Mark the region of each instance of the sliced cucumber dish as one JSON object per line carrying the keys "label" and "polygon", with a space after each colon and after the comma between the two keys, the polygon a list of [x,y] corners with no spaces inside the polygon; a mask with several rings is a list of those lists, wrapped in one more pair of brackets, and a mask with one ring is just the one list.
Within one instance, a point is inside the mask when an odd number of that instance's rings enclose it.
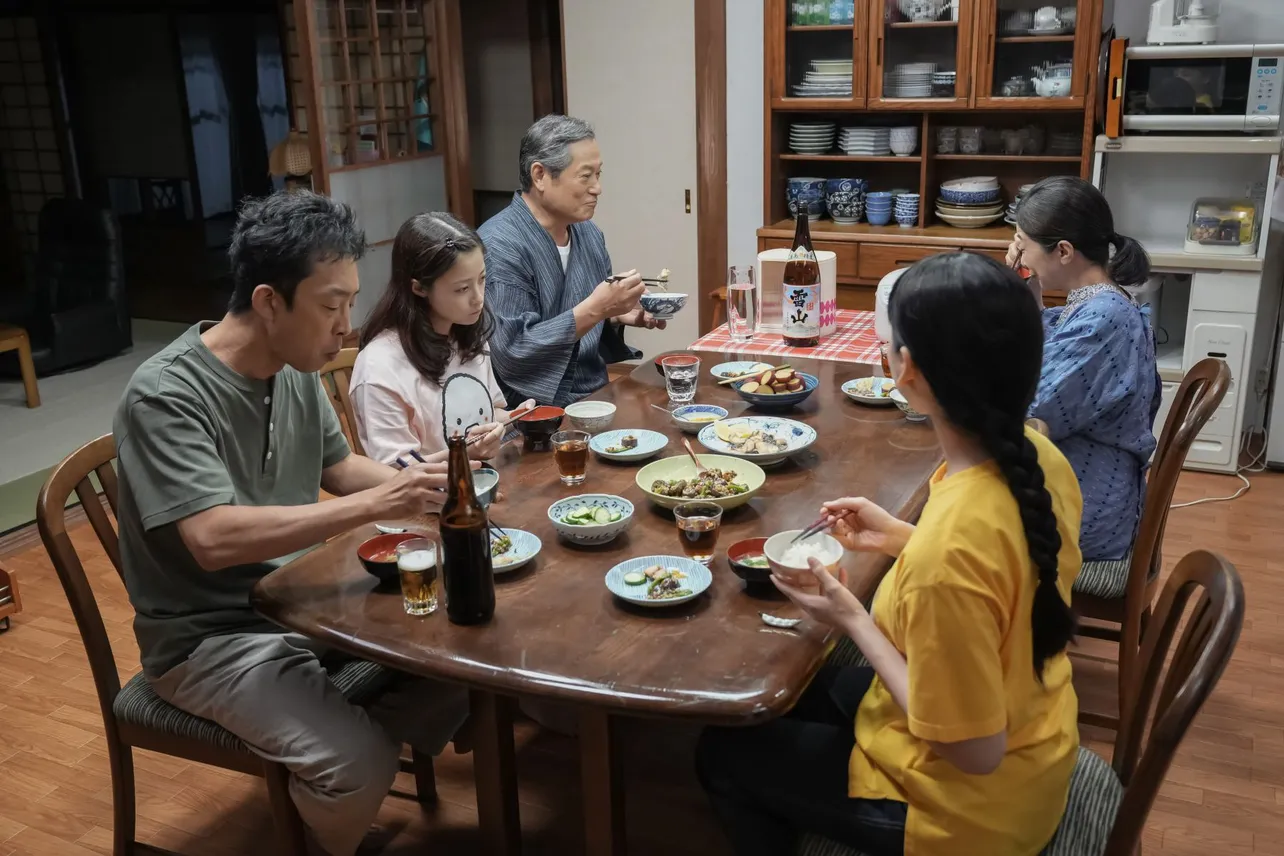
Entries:
{"label": "sliced cucumber dish", "polygon": [[624,574],[623,580],[627,585],[634,586],[638,586],[647,582],[647,578],[645,574],[641,572],[632,572]]}
{"label": "sliced cucumber dish", "polygon": [[614,512],[600,506],[587,506],[568,513],[560,518],[560,522],[572,526],[602,525],[617,522],[624,516],[618,512]]}

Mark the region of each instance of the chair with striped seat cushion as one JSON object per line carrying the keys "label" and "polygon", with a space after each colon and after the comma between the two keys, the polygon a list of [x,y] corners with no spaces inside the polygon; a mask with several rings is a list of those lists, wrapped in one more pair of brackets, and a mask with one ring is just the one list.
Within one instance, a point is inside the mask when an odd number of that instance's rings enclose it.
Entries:
{"label": "chair with striped seat cushion", "polygon": [[[1148,815],[1182,738],[1229,663],[1243,625],[1244,599],[1242,584],[1236,569],[1219,556],[1199,550],[1181,559],[1165,586],[1143,646],[1136,684],[1130,688],[1121,729],[1117,730],[1112,765],[1084,746],[1079,749],[1062,818],[1052,839],[1040,856],[1131,856],[1136,852]],[[794,856],[864,856],[858,850],[809,833],[800,837]],[[1173,646],[1179,626],[1182,633]]]}
{"label": "chair with striped seat cushion", "polygon": [[[1090,750],[1080,747],[1062,820],[1052,840],[1041,852],[1041,856],[1100,856],[1104,851],[1123,793],[1123,788],[1109,764]],[[801,837],[794,856],[866,856],[859,851],[814,834],[807,834]]]}
{"label": "chair with striped seat cushion", "polygon": [[1085,595],[1101,598],[1122,598],[1126,592],[1131,556],[1119,560],[1091,561],[1083,562],[1079,574],[1074,583],[1073,590],[1075,594]]}
{"label": "chair with striped seat cushion", "polygon": [[[140,672],[122,686],[113,703],[113,711],[118,722],[217,747],[228,752],[253,754],[243,741],[214,722],[188,713],[172,705],[158,696]],[[354,659],[330,674],[330,680],[351,703],[360,705],[370,701],[392,682],[395,674],[382,666]]]}
{"label": "chair with striped seat cushion", "polygon": [[[62,461],[49,476],[37,500],[37,522],[41,537],[67,596],[86,650],[104,722],[113,789],[113,856],[131,856],[142,847],[135,839],[136,824],[133,749],[142,749],[265,778],[279,838],[269,851],[280,856],[305,856],[307,850],[302,822],[289,794],[290,771],[283,765],[264,761],[234,735],[212,722],[183,712],[159,698],[140,673],[122,684],[95,592],[66,527],[66,508],[74,492],[118,577],[123,583],[119,542],[113,522],[102,502],[105,497],[113,515],[118,507],[118,484],[113,464],[115,449],[112,435],[105,435],[85,445]],[[331,682],[355,705],[369,702],[394,679],[396,673],[368,662],[350,661],[330,673]],[[430,802],[436,797],[431,757],[416,754],[401,767],[414,773],[419,802]],[[100,498],[89,476],[95,475],[103,489]]]}
{"label": "chair with striped seat cushion", "polygon": [[1175,486],[1193,441],[1219,407],[1231,383],[1230,371],[1224,360],[1209,358],[1200,361],[1185,375],[1172,403],[1155,452],[1147,480],[1144,506],[1130,557],[1118,562],[1085,562],[1073,590],[1072,606],[1079,616],[1092,620],[1081,625],[1080,634],[1118,643],[1118,714],[1081,709],[1081,722],[1111,729],[1118,729],[1127,687],[1133,682],[1141,641],[1158,588],[1162,543]]}

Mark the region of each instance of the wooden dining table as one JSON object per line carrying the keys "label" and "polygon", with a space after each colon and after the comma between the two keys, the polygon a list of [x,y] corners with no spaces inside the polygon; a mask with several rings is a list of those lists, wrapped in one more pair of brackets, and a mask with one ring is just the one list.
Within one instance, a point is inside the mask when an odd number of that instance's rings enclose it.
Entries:
{"label": "wooden dining table", "polygon": [[[516,697],[568,704],[578,712],[586,852],[592,856],[619,856],[625,852],[624,792],[618,740],[621,717],[653,717],[738,727],[766,721],[789,711],[837,639],[833,631],[806,618],[795,630],[766,626],[760,613],[800,614],[783,598],[750,594],[726,562],[725,547],[738,540],[806,526],[817,518],[821,501],[852,495],[865,496],[905,519],[915,519],[926,500],[930,476],[942,459],[931,427],[908,422],[895,407],[869,407],[847,400],[840,387],[845,380],[869,375],[870,366],[822,361],[790,360],[795,369],[816,375],[820,385],[808,399],[784,416],[811,424],[819,436],[813,447],[768,470],[765,486],[746,506],[724,513],[710,589],[691,603],[644,609],[615,599],[603,582],[608,569],[633,556],[682,553],[673,514],[654,506],[634,482],[639,466],[591,459],[585,484],[572,488],[561,484],[552,454],[508,445],[495,462],[506,498],[491,507],[492,522],[538,534],[544,548],[528,566],[496,577],[497,607],[491,622],[467,627],[450,624],[443,609],[423,619],[405,615],[399,590],[380,589],[356,558],[358,544],[377,533],[373,525],[358,527],[266,576],[254,590],[254,607],[273,621],[349,653],[409,673],[466,685],[471,692],[478,814],[483,846],[491,854],[517,854],[521,848],[512,724]],[[546,511],[555,501],[581,493],[613,494],[629,499],[636,506],[631,528],[606,546],[580,547],[559,540]],[[683,432],[652,405],[668,405],[664,380],[650,360],[591,397],[617,405],[613,429],[646,428],[667,434],[671,442],[659,456],[683,455]],[[736,355],[699,352],[703,362],[696,401],[724,406],[732,416],[755,413],[731,387],[717,385],[708,369]],[[851,587],[863,598],[871,594],[891,560],[871,554],[849,554],[843,559]],[[433,534],[436,525],[426,519],[407,524]]]}

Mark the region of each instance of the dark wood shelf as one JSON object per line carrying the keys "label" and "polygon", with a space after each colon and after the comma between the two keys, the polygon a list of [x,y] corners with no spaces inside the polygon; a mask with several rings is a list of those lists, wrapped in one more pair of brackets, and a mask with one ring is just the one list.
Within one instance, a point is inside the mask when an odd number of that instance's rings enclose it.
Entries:
{"label": "dark wood shelf", "polygon": [[826,154],[822,155],[787,153],[783,153],[778,156],[782,161],[843,162],[898,162],[912,164],[920,163],[922,159],[920,155],[904,156],[888,155],[878,156]]}
{"label": "dark wood shelf", "polygon": [[[1016,230],[1005,223],[968,230],[937,222],[924,227],[901,227],[893,223],[887,226],[873,226],[867,223],[837,224],[827,219],[811,222],[810,227],[813,239],[884,243],[924,243],[949,247],[979,247],[995,249],[1008,246]],[[766,225],[760,232],[768,237],[792,238],[796,226],[792,218]]]}
{"label": "dark wood shelf", "polygon": [[996,43],[1003,44],[1049,43],[1074,43],[1075,37],[1072,33],[1067,35],[1029,36],[1020,36],[1000,37],[996,39]]}
{"label": "dark wood shelf", "polygon": [[835,25],[791,25],[786,28],[790,32],[822,32],[845,31],[850,31],[854,30],[854,24],[837,24]]}
{"label": "dark wood shelf", "polygon": [[951,20],[951,21],[906,22],[894,22],[887,25],[890,29],[922,29],[958,27],[960,22]]}
{"label": "dark wood shelf", "polygon": [[1027,155],[987,154],[939,154],[932,156],[934,160],[947,161],[982,161],[1005,162],[1056,163],[1079,164],[1082,160],[1081,156]]}

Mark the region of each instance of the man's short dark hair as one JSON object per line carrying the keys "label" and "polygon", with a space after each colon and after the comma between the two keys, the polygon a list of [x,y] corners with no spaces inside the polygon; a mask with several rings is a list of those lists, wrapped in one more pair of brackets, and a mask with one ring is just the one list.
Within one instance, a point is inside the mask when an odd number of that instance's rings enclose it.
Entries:
{"label": "man's short dark hair", "polygon": [[300,282],[309,276],[317,263],[345,259],[360,260],[368,246],[351,206],[326,196],[306,191],[279,191],[263,198],[247,200],[241,207],[229,249],[233,289],[228,311],[236,315],[250,309],[254,289],[260,284],[267,284],[280,293],[289,308]]}

